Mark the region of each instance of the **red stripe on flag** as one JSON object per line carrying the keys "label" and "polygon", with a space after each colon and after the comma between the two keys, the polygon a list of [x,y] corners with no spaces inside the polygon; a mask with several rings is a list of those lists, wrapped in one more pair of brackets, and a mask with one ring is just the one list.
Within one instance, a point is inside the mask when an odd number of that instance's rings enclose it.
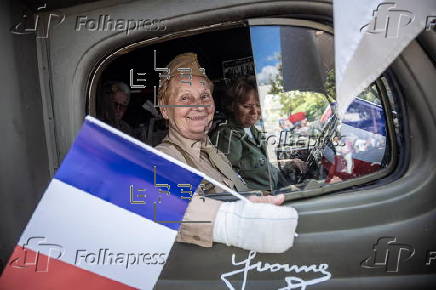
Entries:
{"label": "red stripe on flag", "polygon": [[46,255],[18,246],[17,246],[12,255],[0,278],[0,289],[10,290],[35,289],[59,289],[74,290],[79,288],[86,289],[135,289],[124,284],[107,278],[54,258],[50,258]]}
{"label": "red stripe on flag", "polygon": [[375,172],[381,169],[381,165],[377,163],[363,161],[358,159],[352,159],[353,163],[352,170],[351,174],[346,172],[347,161],[341,156],[335,156],[334,164],[325,158],[322,159],[322,164],[328,171],[328,175],[326,179],[326,183],[329,183],[332,178],[336,176],[342,180],[346,180],[359,177],[368,174]]}

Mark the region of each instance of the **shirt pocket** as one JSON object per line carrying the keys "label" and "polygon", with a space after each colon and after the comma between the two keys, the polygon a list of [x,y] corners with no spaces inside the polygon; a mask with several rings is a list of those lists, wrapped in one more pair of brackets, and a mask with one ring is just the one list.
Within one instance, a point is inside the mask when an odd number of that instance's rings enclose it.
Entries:
{"label": "shirt pocket", "polygon": [[248,152],[247,154],[243,154],[243,157],[240,162],[240,169],[244,171],[257,170],[262,169],[267,167],[267,157],[262,154],[257,154],[253,152]]}

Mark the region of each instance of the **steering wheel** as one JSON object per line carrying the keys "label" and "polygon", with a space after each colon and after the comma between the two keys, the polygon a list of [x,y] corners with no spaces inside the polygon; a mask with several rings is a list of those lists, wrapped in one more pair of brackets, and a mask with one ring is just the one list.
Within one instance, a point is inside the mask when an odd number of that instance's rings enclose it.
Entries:
{"label": "steering wheel", "polygon": [[338,122],[338,118],[334,112],[327,121],[324,126],[314,145],[310,150],[308,156],[306,160],[307,166],[308,169],[306,173],[298,174],[297,184],[301,182],[308,177],[308,173],[319,168],[319,165],[323,156],[325,146],[330,143],[332,138],[336,132]]}

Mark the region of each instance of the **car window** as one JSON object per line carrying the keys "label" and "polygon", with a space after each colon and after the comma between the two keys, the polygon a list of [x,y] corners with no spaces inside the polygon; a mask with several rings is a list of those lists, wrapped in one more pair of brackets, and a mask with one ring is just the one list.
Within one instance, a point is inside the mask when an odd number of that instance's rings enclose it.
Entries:
{"label": "car window", "polygon": [[[164,120],[156,103],[156,93],[162,68],[178,53],[195,52],[207,75],[214,84],[213,95],[216,110],[209,136],[212,143],[225,155],[235,171],[245,180],[249,189],[293,191],[318,188],[325,185],[354,179],[376,172],[387,167],[391,159],[387,120],[379,86],[374,83],[360,94],[349,107],[341,122],[334,113],[336,104],[333,35],[329,32],[309,27],[264,25],[240,27],[202,33],[144,46],[123,54],[112,61],[101,75],[97,92],[97,117],[149,145],[155,146],[161,143],[168,131],[168,123]],[[244,82],[248,87],[243,98],[247,103],[236,110],[238,97],[234,87]],[[109,98],[104,94],[118,92],[129,92],[129,102],[123,105],[123,99]],[[385,78],[381,78],[387,99],[392,103],[393,95]],[[249,118],[253,118],[253,125],[241,125],[244,109]],[[258,98],[251,99],[250,87],[255,89]],[[399,124],[394,110],[392,116],[394,124]],[[112,121],[117,112],[122,118],[116,122]],[[114,117],[105,119],[105,112],[111,112]],[[220,44],[220,51],[214,48]],[[399,133],[396,125],[395,134]]]}
{"label": "car window", "polygon": [[[387,141],[387,129],[386,116],[380,95],[375,84],[364,90],[348,108],[342,120],[338,119],[335,113],[335,81],[333,36],[327,32],[304,27],[282,26],[252,26],[250,31],[258,88],[262,109],[262,120],[257,124],[259,130],[263,132],[269,161],[274,168],[278,168],[286,178],[288,183],[284,186],[291,190],[314,188],[359,177],[376,172],[389,164],[389,145]],[[307,171],[303,171],[294,164],[296,159],[304,161],[307,166]]]}

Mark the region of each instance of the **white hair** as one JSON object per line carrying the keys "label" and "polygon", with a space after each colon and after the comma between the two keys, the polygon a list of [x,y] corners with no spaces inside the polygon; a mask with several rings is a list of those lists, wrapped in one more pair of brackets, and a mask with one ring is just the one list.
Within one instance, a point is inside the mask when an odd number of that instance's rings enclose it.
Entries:
{"label": "white hair", "polygon": [[111,82],[112,92],[114,93],[118,91],[120,91],[126,93],[129,97],[130,99],[130,89],[128,85],[122,82]]}

